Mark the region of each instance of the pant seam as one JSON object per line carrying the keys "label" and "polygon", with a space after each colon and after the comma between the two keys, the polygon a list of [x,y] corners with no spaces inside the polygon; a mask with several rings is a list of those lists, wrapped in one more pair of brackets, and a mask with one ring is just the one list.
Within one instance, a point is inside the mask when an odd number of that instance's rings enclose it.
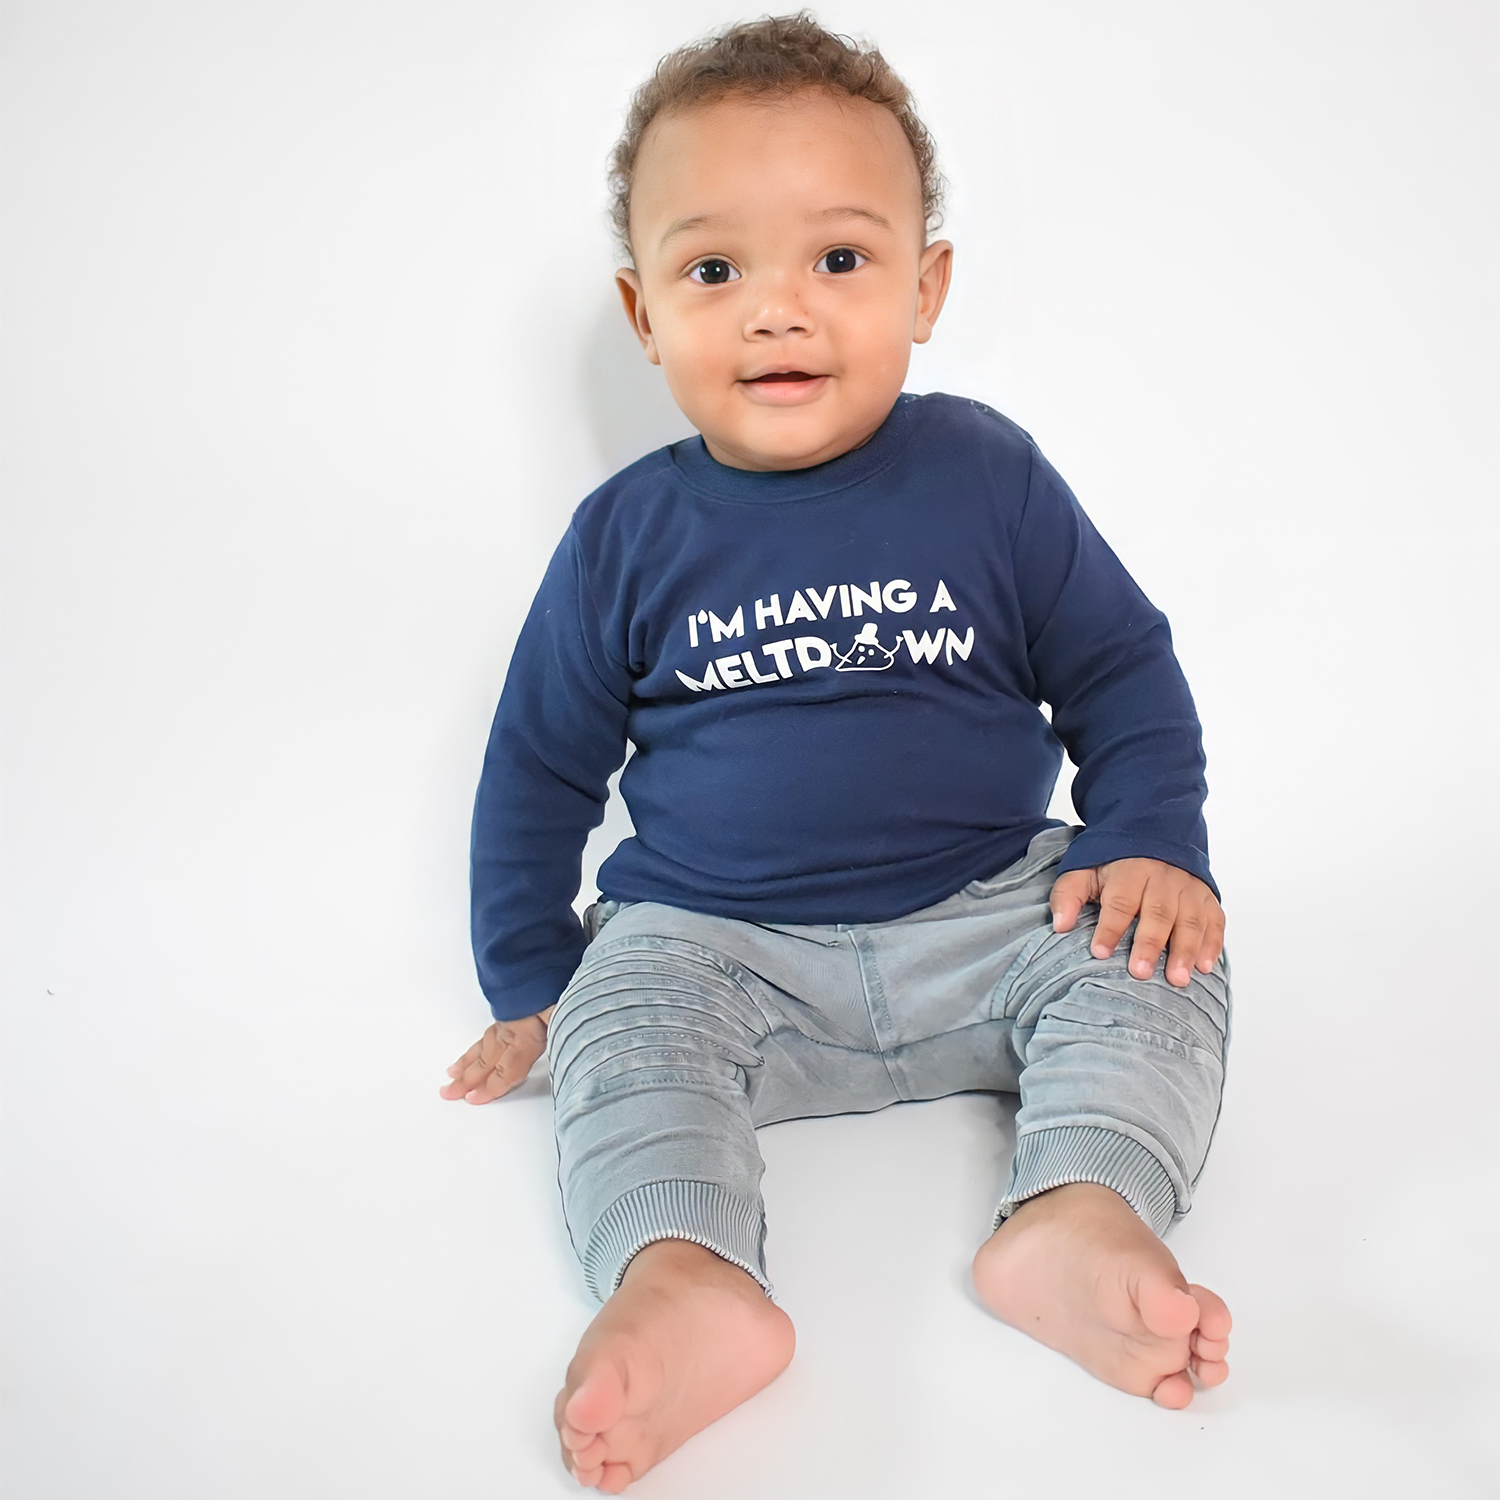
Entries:
{"label": "pant seam", "polygon": [[906,1099],[905,1092],[891,1070],[891,1061],[876,1013],[871,994],[871,980],[878,995],[879,1012],[889,1033],[891,1026],[883,983],[873,951],[868,952],[856,933],[850,932],[850,938],[860,979],[861,991],[877,1049],[889,1082],[900,1100]]}

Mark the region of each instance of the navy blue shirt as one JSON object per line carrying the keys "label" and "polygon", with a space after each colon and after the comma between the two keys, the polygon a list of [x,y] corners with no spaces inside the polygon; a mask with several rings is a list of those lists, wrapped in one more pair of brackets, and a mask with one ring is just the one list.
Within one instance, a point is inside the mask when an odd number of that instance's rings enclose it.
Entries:
{"label": "navy blue shirt", "polygon": [[497,1020],[539,1013],[559,998],[586,945],[573,907],[587,833],[602,820],[609,778],[635,746],[620,785],[636,829],[600,867],[599,888],[608,899],[661,902],[739,919],[790,924],[887,921],[933,903],[1018,859],[1041,828],[1065,749],[1078,768],[1071,795],[1085,827],[1061,861],[1064,871],[1142,855],[1183,867],[1212,886],[1202,808],[1206,793],[1200,725],[1163,616],[1145,597],[1026,432],[984,404],[950,395],[903,393],[870,441],[825,463],[794,471],[753,472],[719,464],[699,436],[666,446],[624,469],[582,501],[551,561],[515,646],[486,752],[472,823],[472,934],[481,985]]}

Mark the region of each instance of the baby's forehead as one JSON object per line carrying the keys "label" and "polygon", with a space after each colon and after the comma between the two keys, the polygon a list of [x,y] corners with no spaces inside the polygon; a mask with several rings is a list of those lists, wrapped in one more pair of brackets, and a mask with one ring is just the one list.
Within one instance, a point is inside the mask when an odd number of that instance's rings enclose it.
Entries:
{"label": "baby's forehead", "polygon": [[821,89],[804,89],[795,92],[759,95],[730,93],[663,110],[647,129],[646,136],[670,134],[682,142],[700,143],[710,151],[733,139],[748,139],[765,152],[806,154],[847,141],[890,146],[905,139],[900,125],[890,111],[865,99]]}
{"label": "baby's forehead", "polygon": [[792,211],[807,217],[860,217],[886,229],[920,207],[922,189],[916,161],[899,122],[889,111],[860,98],[806,92],[791,97],[747,98],[728,96],[665,112],[648,127],[637,162],[634,207],[668,230],[741,226],[785,218]]}

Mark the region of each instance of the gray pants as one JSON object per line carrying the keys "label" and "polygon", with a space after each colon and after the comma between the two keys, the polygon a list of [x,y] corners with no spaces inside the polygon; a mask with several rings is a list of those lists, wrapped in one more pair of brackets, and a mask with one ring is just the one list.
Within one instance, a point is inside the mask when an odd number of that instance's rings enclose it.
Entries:
{"label": "gray pants", "polygon": [[1165,957],[1149,981],[1127,973],[1133,926],[1108,960],[1089,954],[1098,908],[1087,906],[1072,933],[1053,933],[1048,900],[1057,864],[1077,828],[1051,828],[1037,835],[1020,861],[932,906],[888,922],[824,925],[761,924],[703,914],[653,902],[600,902],[589,909],[591,940],[549,1023],[547,1045],[564,1215],[590,1291],[601,1301],[617,1288],[634,1253],[663,1237],[695,1240],[751,1274],[774,1301],[764,1257],[765,1223],[756,1127],[788,1119],[875,1110],[964,1091],[1018,1092],[1017,1145],[1009,1184],[993,1218],[995,1227],[1024,1199],[1069,1181],[1098,1183],[1116,1190],[1158,1234],[1188,1210],[1219,1113],[1230,1007],[1228,958],[1181,990],[1165,981]]}

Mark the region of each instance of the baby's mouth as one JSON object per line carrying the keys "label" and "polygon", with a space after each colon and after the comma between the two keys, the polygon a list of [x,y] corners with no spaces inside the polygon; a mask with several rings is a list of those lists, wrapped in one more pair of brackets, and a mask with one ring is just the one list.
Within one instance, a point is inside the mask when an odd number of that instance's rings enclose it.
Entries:
{"label": "baby's mouth", "polygon": [[772,370],[740,381],[746,388],[755,387],[761,394],[746,399],[762,406],[787,407],[804,405],[819,399],[830,377],[801,370]]}

